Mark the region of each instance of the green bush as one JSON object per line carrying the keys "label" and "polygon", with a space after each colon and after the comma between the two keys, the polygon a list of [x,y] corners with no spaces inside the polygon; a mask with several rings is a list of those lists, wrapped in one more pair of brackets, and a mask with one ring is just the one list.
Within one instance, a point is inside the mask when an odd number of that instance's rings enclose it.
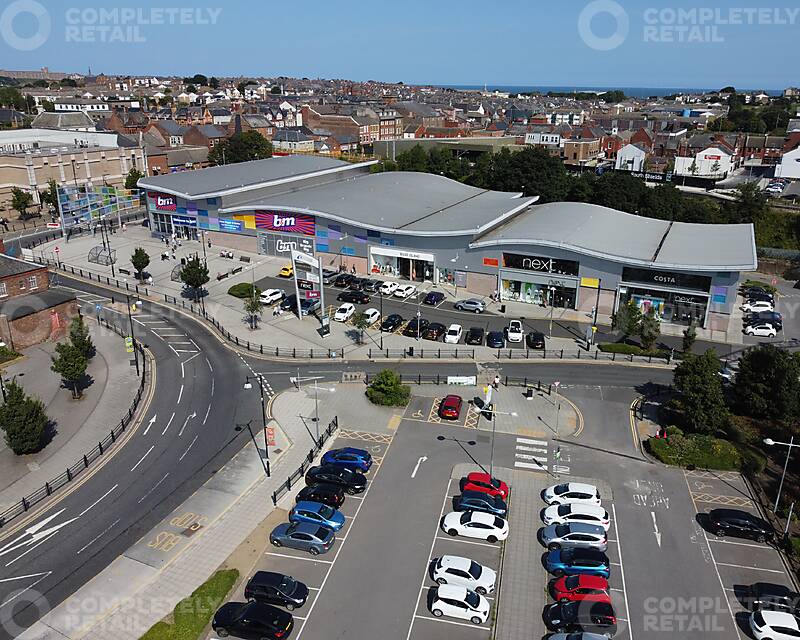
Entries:
{"label": "green bush", "polygon": [[794,556],[800,556],[800,537],[794,535],[790,537],[790,549],[789,547],[790,553]]}
{"label": "green bush", "polygon": [[172,624],[162,621],[158,622],[143,635],[140,640],[197,640],[238,579],[240,573],[235,569],[218,571],[187,598],[180,601],[173,610],[173,620]]}
{"label": "green bush", "polygon": [[240,299],[245,299],[253,297],[253,290],[255,287],[256,295],[260,295],[261,292],[259,288],[250,283],[240,283],[230,287],[227,294]]}
{"label": "green bush", "polygon": [[754,279],[748,279],[741,283],[741,288],[756,287],[760,287],[771,293],[776,293],[777,289],[769,283],[762,281]]}
{"label": "green bush", "polygon": [[13,360],[19,357],[19,354],[15,352],[8,347],[4,346],[0,348],[0,364]]}
{"label": "green bush", "polygon": [[410,399],[410,387],[401,383],[400,376],[393,371],[387,369],[380,372],[371,384],[366,390],[366,394],[369,400],[374,404],[386,406],[403,406],[407,405]]}
{"label": "green bush", "polygon": [[614,353],[626,355],[645,356],[650,356],[668,359],[670,351],[662,349],[656,349],[649,351],[645,351],[638,345],[620,342],[613,343],[601,343],[596,346],[601,351],[607,353]]}
{"label": "green bush", "polygon": [[739,470],[742,465],[742,457],[734,445],[727,441],[707,435],[694,434],[687,436],[679,434],[675,432],[666,439],[651,438],[646,441],[647,449],[652,455],[665,464],[680,466],[687,466],[692,465],[699,468],[722,470]]}
{"label": "green bush", "polygon": [[741,445],[739,449],[742,459],[742,470],[746,475],[755,476],[763,473],[767,463],[767,459],[763,452],[752,446],[746,445]]}

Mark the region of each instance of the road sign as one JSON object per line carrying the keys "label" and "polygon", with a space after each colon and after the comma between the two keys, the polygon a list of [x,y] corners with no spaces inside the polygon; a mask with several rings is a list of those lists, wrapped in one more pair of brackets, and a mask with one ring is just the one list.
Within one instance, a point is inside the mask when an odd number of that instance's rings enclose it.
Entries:
{"label": "road sign", "polygon": [[297,285],[300,290],[309,291],[313,290],[313,283],[309,281],[305,280],[298,279],[297,281]]}
{"label": "road sign", "polygon": [[777,280],[776,278],[772,278],[771,283],[773,286],[777,285]]}
{"label": "road sign", "polygon": [[[319,299],[320,297],[320,291],[310,290],[306,290],[305,293],[305,299],[309,300],[312,299]],[[303,289],[303,286],[299,288]],[[300,284],[298,281],[298,285]]]}
{"label": "road sign", "polygon": [[125,338],[126,353],[133,353],[134,351],[133,338],[129,336]]}
{"label": "road sign", "polygon": [[52,229],[57,229],[61,227],[60,223],[47,223],[46,226],[47,228]]}
{"label": "road sign", "polygon": [[56,254],[60,253],[60,249],[57,245],[54,250]]}
{"label": "road sign", "polygon": [[275,436],[275,432],[274,427],[267,427],[267,440],[268,446],[270,446],[274,447],[276,443]]}
{"label": "road sign", "polygon": [[560,385],[560,381],[555,381],[554,380],[553,385],[557,388],[557,390]]}

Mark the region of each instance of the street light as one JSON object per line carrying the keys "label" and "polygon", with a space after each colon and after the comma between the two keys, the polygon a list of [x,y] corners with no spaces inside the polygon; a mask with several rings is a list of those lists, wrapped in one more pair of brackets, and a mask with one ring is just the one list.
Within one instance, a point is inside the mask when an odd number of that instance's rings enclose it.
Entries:
{"label": "street light", "polygon": [[800,444],[794,444],[794,436],[792,435],[789,443],[777,442],[769,438],[763,439],[763,443],[769,446],[779,445],[787,447],[787,454],[785,462],[773,511],[777,512],[778,507],[785,478],[791,453],[793,447],[798,447]]}
{"label": "street light", "polygon": [[[319,421],[318,398],[318,390],[320,389],[318,386],[317,381],[325,378],[321,376],[309,377],[301,377],[298,369],[298,377],[290,377],[290,382],[296,386],[299,389],[301,382],[314,382],[315,416],[311,419],[315,423],[316,441],[318,444],[320,439],[319,432]],[[335,392],[335,388],[328,388],[322,387],[323,391]]]}
{"label": "street light", "polygon": [[[257,453],[258,453],[258,446],[251,427],[252,419],[249,422],[243,425],[241,424],[237,424],[234,430],[239,432],[246,427],[249,433]],[[261,462],[267,476],[268,478],[270,475],[268,461],[266,462],[261,457],[259,453],[259,458]]]}
{"label": "street light", "polygon": [[493,471],[493,462],[495,441],[496,425],[496,415],[502,415],[516,417],[519,415],[515,412],[503,412],[492,409],[480,409],[481,413],[485,416],[486,413],[490,413],[492,417],[492,431],[491,442],[490,465],[490,470],[489,472],[490,478],[494,478]]}
{"label": "street light", "polygon": [[[262,423],[264,435],[266,464],[265,465],[265,471],[268,477],[270,476],[269,465],[269,457],[267,431],[267,425],[265,401],[264,389],[262,376],[256,374],[255,377],[258,382],[260,391],[260,397],[262,417]],[[243,387],[246,391],[252,389],[251,377],[247,375]]]}

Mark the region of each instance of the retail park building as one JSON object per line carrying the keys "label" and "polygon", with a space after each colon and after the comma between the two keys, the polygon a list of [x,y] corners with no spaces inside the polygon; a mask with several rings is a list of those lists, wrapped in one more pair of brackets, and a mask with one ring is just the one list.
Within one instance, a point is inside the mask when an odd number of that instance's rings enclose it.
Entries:
{"label": "retail park building", "polygon": [[175,233],[184,238],[211,240],[212,244],[289,258],[292,248],[317,256],[326,267],[343,268],[380,279],[389,276],[458,287],[468,294],[488,296],[499,289],[502,299],[571,308],[590,313],[597,304],[599,313],[609,314],[630,298],[645,310],[653,308],[664,322],[686,324],[691,320],[709,329],[727,330],[741,272],[757,268],[753,225],[700,225],[649,219],[585,203],[535,204],[536,198],[475,188],[437,175],[406,172],[370,173],[374,161],[352,164],[326,157],[298,155],[144,178],[138,184],[146,190],[151,229],[156,236]]}

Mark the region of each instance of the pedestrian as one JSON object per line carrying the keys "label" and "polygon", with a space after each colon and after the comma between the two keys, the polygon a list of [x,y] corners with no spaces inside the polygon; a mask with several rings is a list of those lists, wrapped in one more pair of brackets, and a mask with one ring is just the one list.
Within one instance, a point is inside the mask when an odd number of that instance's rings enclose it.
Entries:
{"label": "pedestrian", "polygon": [[354,276],[356,273],[356,267],[354,263],[351,267],[351,272]]}
{"label": "pedestrian", "polygon": [[172,256],[171,256],[173,260],[176,260],[176,252],[174,248],[172,251]]}
{"label": "pedestrian", "polygon": [[126,224],[124,222],[122,225],[122,232],[125,232],[127,228]]}
{"label": "pedestrian", "polygon": [[500,376],[496,374],[494,378],[493,387],[497,390],[499,390],[500,380]]}

